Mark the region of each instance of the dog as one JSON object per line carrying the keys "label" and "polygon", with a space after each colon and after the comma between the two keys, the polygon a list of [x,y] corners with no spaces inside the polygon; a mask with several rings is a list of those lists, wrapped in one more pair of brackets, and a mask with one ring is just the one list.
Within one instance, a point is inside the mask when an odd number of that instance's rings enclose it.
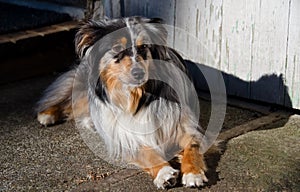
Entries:
{"label": "dog", "polygon": [[[79,28],[75,38],[76,51],[80,59],[80,64],[56,79],[46,90],[43,96],[37,103],[37,119],[44,126],[55,124],[64,120],[76,119],[83,127],[95,129],[103,139],[111,157],[121,157],[130,163],[137,165],[152,176],[157,187],[163,189],[175,186],[180,177],[183,185],[187,187],[199,187],[209,180],[205,175],[206,167],[204,156],[203,145],[205,138],[203,131],[198,122],[198,116],[192,109],[192,105],[186,104],[191,100],[192,96],[188,90],[190,79],[185,62],[177,51],[167,46],[168,33],[161,20],[156,18],[152,19],[134,16],[120,19],[105,19],[98,21],[89,20],[84,22]],[[178,157],[181,163],[180,170],[173,168],[169,160],[174,157]]]}

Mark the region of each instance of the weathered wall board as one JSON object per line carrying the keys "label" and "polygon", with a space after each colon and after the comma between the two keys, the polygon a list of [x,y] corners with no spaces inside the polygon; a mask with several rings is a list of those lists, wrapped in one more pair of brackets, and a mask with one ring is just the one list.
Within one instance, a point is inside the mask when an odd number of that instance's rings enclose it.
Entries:
{"label": "weathered wall board", "polygon": [[[213,71],[222,72],[228,94],[242,97],[286,106],[300,109],[300,0],[249,0],[245,1],[235,0],[191,0],[187,1],[181,0],[119,0],[121,7],[121,16],[140,15],[150,17],[160,17],[166,20],[167,24],[174,25],[179,28],[170,34],[173,41],[170,45],[179,51],[184,54],[185,58],[199,64],[204,64],[214,77]],[[215,78],[220,78],[217,74]]]}
{"label": "weathered wall board", "polygon": [[259,2],[259,6],[254,15],[254,30],[252,60],[251,81],[253,82],[251,85],[251,93],[250,98],[257,99],[264,101],[270,101],[273,103],[284,104],[284,83],[282,77],[285,78],[285,71],[288,27],[289,1],[285,0],[265,0]]}
{"label": "weathered wall board", "polygon": [[285,99],[285,105],[289,106],[291,103],[293,107],[298,107],[296,108],[300,109],[300,16],[299,12],[300,8],[300,1],[294,0],[291,1],[290,10],[289,23],[288,42],[286,70],[285,76],[286,80],[285,84],[288,88],[286,96],[289,96],[291,99],[291,101]]}
{"label": "weathered wall board", "polygon": [[[222,0],[208,0],[206,1],[191,1],[190,0],[188,4],[187,1],[177,1],[176,8],[176,20],[175,25],[184,31],[186,36],[182,40],[178,40],[183,35],[179,34],[175,34],[175,48],[182,49],[184,48],[186,53],[191,53],[186,57],[199,63],[205,63],[212,67],[218,68],[220,65],[221,41],[220,35],[222,30],[221,26],[222,20]],[[182,17],[182,15],[186,15],[186,17]],[[215,10],[212,13],[211,10]],[[197,42],[194,41],[197,39]]]}
{"label": "weathered wall board", "polygon": [[226,79],[227,89],[228,94],[235,95],[248,98],[250,97],[250,82],[251,78],[252,58],[252,51],[254,31],[254,16],[258,6],[258,2],[250,2],[246,3],[242,1],[235,0],[231,0],[223,3],[222,28],[222,32],[221,36],[222,41],[221,54],[221,65],[219,69],[241,79],[237,80],[229,75]]}

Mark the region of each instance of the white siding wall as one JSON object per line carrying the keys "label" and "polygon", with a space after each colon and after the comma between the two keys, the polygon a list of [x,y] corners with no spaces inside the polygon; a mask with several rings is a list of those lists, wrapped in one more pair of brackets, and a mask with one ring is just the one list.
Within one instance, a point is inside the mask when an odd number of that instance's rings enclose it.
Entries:
{"label": "white siding wall", "polygon": [[183,30],[177,30],[171,31],[172,46],[180,51],[184,53],[185,58],[197,63],[203,64],[213,69],[223,72],[228,94],[287,106],[300,109],[300,0],[294,0],[177,0],[117,0],[123,2],[123,12],[124,16],[136,15],[141,15],[149,17],[160,17],[166,20],[167,24],[174,25]]}
{"label": "white siding wall", "polygon": [[292,99],[292,103],[294,107],[300,109],[300,1],[298,0],[293,0],[291,1],[290,10],[289,21],[288,40],[287,53],[286,57],[287,61],[286,66],[286,74],[285,72],[286,85],[288,88],[288,94]]}

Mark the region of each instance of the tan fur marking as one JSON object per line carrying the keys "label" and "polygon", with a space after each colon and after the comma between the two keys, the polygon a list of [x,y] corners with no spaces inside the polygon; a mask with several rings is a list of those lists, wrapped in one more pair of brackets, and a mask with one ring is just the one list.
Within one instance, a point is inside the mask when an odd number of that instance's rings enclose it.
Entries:
{"label": "tan fur marking", "polygon": [[139,56],[136,56],[136,61],[138,62],[140,62],[144,65],[142,66],[146,66],[146,64],[144,60],[141,56],[137,55]]}
{"label": "tan fur marking", "polygon": [[136,88],[131,91],[130,99],[130,103],[129,110],[131,113],[135,113],[136,110],[138,106],[140,100],[142,96],[143,92],[142,88]]}
{"label": "tan fur marking", "polygon": [[80,42],[79,42],[77,46],[80,50],[84,45],[89,45],[89,44],[91,40],[89,35],[87,34],[85,34],[82,38]]}
{"label": "tan fur marking", "polygon": [[120,42],[125,48],[127,44],[127,38],[123,37],[120,39]]}
{"label": "tan fur marking", "polygon": [[149,168],[145,168],[144,171],[150,174],[152,178],[156,178],[158,173],[163,167],[168,166],[169,166],[169,163],[165,162],[165,163]]}
{"label": "tan fur marking", "polygon": [[132,64],[132,61],[130,57],[129,56],[125,56],[120,62],[121,65],[126,67],[127,70],[130,71],[130,68]]}
{"label": "tan fur marking", "polygon": [[185,135],[182,139],[180,143],[180,145],[184,147],[183,154],[183,156],[181,160],[181,170],[182,174],[192,173],[195,174],[204,173],[205,170],[206,172],[206,166],[204,160],[203,154],[200,153],[200,143],[194,140],[191,136],[187,135]]}
{"label": "tan fur marking", "polygon": [[136,46],[140,46],[143,45],[143,39],[144,38],[141,37],[137,38],[136,42]]}
{"label": "tan fur marking", "polygon": [[[126,109],[127,107],[127,103],[126,96],[124,96],[124,92],[122,89],[122,82],[120,82],[119,77],[123,72],[122,71],[124,70],[124,66],[121,63],[117,64],[112,61],[112,62],[108,64],[106,68],[102,71],[100,73],[100,77],[101,75],[103,81],[105,82],[106,88],[109,93],[110,97],[114,103]],[[129,62],[128,60],[125,61]]]}
{"label": "tan fur marking", "polygon": [[85,97],[81,98],[76,101],[75,102],[73,106],[73,114],[75,117],[76,118],[83,116],[87,116],[89,112],[88,101],[88,99],[86,95]]}
{"label": "tan fur marking", "polygon": [[64,115],[63,114],[62,107],[64,106],[54,106],[50,107],[43,111],[39,112],[39,115],[49,115],[53,116],[55,122],[56,122],[62,119]]}
{"label": "tan fur marking", "polygon": [[135,88],[131,90],[127,90],[129,91],[129,95],[128,96],[124,95],[124,91],[122,85],[124,83],[119,80],[120,76],[128,75],[129,77],[131,68],[132,62],[131,58],[129,56],[125,56],[118,64],[114,63],[114,61],[108,64],[108,66],[101,72],[100,73],[100,77],[101,75],[103,81],[105,81],[106,87],[109,94],[114,103],[118,105],[132,113],[136,113],[135,112],[138,106],[140,98],[141,98],[143,93],[143,89],[140,87]]}
{"label": "tan fur marking", "polygon": [[60,111],[59,109],[61,108],[58,106],[54,106],[52,107],[51,107],[39,113],[41,114],[54,115],[55,116],[59,115]]}
{"label": "tan fur marking", "polygon": [[190,135],[184,134],[180,140],[179,141],[179,145],[183,148],[189,147],[187,146],[190,144],[193,139]]}
{"label": "tan fur marking", "polygon": [[137,164],[142,168],[154,178],[156,178],[157,175],[161,168],[170,164],[162,158],[154,149],[147,147],[145,147],[140,150],[138,155],[136,159],[133,161]]}
{"label": "tan fur marking", "polygon": [[139,35],[137,38],[135,44],[136,42],[136,46],[143,46],[141,45],[145,44],[145,42],[147,38],[146,39],[144,35]]}

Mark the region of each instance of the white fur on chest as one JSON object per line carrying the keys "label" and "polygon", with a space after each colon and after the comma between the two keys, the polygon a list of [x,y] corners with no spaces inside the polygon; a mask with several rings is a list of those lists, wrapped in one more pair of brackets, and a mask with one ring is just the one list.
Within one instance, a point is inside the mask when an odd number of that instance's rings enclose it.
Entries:
{"label": "white fur on chest", "polygon": [[133,115],[125,112],[109,104],[105,104],[97,100],[90,106],[91,117],[96,129],[101,135],[105,142],[110,155],[115,156],[121,155],[122,157],[131,156],[135,156],[137,151],[142,147],[151,147],[164,154],[168,147],[174,145],[177,135],[176,136],[179,123],[180,111],[178,104],[170,102],[166,102],[163,98],[152,102],[149,106],[141,109],[137,114]]}

